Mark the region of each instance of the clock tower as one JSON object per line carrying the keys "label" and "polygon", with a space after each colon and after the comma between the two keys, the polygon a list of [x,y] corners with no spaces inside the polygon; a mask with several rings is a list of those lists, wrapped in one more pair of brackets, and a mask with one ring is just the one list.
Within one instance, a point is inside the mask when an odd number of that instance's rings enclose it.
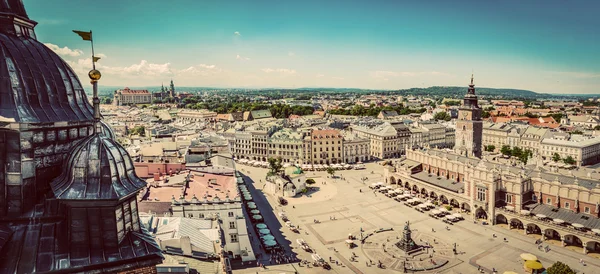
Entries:
{"label": "clock tower", "polygon": [[459,109],[459,114],[456,126],[456,134],[455,149],[459,154],[471,157],[481,158],[482,150],[482,133],[483,125],[481,117],[482,111],[478,104],[478,98],[475,93],[475,87],[473,83],[473,75],[468,90],[468,91],[463,100],[463,104]]}

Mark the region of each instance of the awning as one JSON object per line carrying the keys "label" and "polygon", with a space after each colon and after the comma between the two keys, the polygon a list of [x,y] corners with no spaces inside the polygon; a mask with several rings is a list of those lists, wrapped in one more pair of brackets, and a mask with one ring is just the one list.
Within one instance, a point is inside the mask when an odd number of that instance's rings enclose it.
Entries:
{"label": "awning", "polygon": [[553,223],[554,222],[558,224],[560,224],[564,223],[564,220],[560,219],[553,219]]}
{"label": "awning", "polygon": [[270,230],[265,228],[266,229],[259,229],[259,233],[262,235],[267,235],[271,234]]}
{"label": "awning", "polygon": [[526,215],[528,215],[532,213],[528,210],[521,210],[521,212],[520,210],[521,214]]}
{"label": "awning", "polygon": [[526,261],[525,263],[525,267],[535,270],[542,269],[543,267],[541,263],[537,261]]}
{"label": "awning", "polygon": [[432,210],[431,213],[436,215],[441,213],[441,211],[437,210]]}
{"label": "awning", "polygon": [[524,253],[520,255],[521,259],[525,260],[526,261],[537,261],[538,258],[534,255],[529,253]]}
{"label": "awning", "polygon": [[447,215],[446,218],[450,220],[452,220],[457,219],[452,215]]}
{"label": "awning", "polygon": [[419,207],[424,209],[428,208],[428,206],[424,204],[420,204]]}
{"label": "awning", "polygon": [[537,214],[536,217],[543,219],[543,218],[547,218],[547,216],[543,214]]}
{"label": "awning", "polygon": [[267,225],[263,223],[260,223],[256,225],[256,228],[259,229],[267,229]]}
{"label": "awning", "polygon": [[513,206],[508,205],[504,207],[508,210],[514,210],[514,206]]}
{"label": "awning", "polygon": [[461,214],[459,213],[455,213],[451,216],[455,216],[453,217],[461,219],[463,218]]}
{"label": "awning", "polygon": [[584,225],[577,223],[573,223],[572,226],[576,228],[584,228]]}
{"label": "awning", "polygon": [[276,238],[272,235],[268,234],[266,235],[262,235],[260,236],[263,241],[273,240]]}
{"label": "awning", "polygon": [[592,229],[592,232],[599,234],[600,234],[600,229]]}
{"label": "awning", "polygon": [[254,215],[251,217],[255,220],[261,220],[262,218],[262,216],[260,215]]}
{"label": "awning", "polygon": [[445,208],[441,207],[440,209],[439,207],[439,211],[442,212],[447,212],[449,211]]}

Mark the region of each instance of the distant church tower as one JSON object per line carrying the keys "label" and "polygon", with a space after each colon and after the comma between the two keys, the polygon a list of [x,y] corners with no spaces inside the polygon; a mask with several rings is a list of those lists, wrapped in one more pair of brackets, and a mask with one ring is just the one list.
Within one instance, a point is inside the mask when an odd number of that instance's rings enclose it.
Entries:
{"label": "distant church tower", "polygon": [[172,79],[171,79],[169,92],[169,96],[172,98],[175,97],[175,87]]}
{"label": "distant church tower", "polygon": [[475,93],[475,87],[473,83],[473,75],[468,90],[468,91],[463,100],[463,104],[459,109],[459,114],[456,126],[456,133],[455,150],[459,153],[471,157],[473,156],[481,159],[482,151],[482,133],[483,125],[481,117],[482,111],[478,104],[478,98]]}

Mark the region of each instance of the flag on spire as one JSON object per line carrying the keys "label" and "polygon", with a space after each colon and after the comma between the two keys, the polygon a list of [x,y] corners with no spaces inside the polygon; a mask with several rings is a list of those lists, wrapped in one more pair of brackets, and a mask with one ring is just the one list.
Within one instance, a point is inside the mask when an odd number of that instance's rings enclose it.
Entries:
{"label": "flag on spire", "polygon": [[98,61],[98,60],[102,58],[100,57],[93,56],[93,61],[94,63]]}
{"label": "flag on spire", "polygon": [[73,32],[79,35],[83,40],[88,41],[92,41],[92,33],[91,31],[87,32],[83,31],[73,30]]}

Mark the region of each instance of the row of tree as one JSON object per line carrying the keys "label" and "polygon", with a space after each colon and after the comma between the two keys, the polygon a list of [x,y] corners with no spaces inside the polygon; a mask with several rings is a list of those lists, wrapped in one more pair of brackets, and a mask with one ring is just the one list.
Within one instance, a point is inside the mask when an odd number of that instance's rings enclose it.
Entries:
{"label": "row of tree", "polygon": [[406,108],[402,106],[385,106],[383,107],[372,105],[369,107],[365,107],[361,105],[355,105],[348,108],[341,108],[329,110],[328,113],[336,115],[342,115],[365,116],[369,116],[376,117],[382,110],[389,111],[396,111],[400,115],[406,115],[412,113],[422,113],[427,110],[423,108],[416,109]]}
{"label": "row of tree", "polygon": [[[504,145],[501,149],[501,153],[506,156],[510,156],[514,157],[518,159],[525,164],[527,164],[529,158],[533,157],[533,153],[531,150],[527,149],[523,149],[519,147],[515,147],[511,148],[510,146],[506,145]],[[494,148],[491,150],[495,149],[495,146],[491,146]],[[491,147],[489,146],[486,148],[488,149]]]}
{"label": "row of tree", "polygon": [[575,159],[571,156],[568,156],[563,159],[558,153],[554,153],[552,157],[552,161],[557,162],[562,161],[566,164],[572,165],[576,164],[576,163]]}

